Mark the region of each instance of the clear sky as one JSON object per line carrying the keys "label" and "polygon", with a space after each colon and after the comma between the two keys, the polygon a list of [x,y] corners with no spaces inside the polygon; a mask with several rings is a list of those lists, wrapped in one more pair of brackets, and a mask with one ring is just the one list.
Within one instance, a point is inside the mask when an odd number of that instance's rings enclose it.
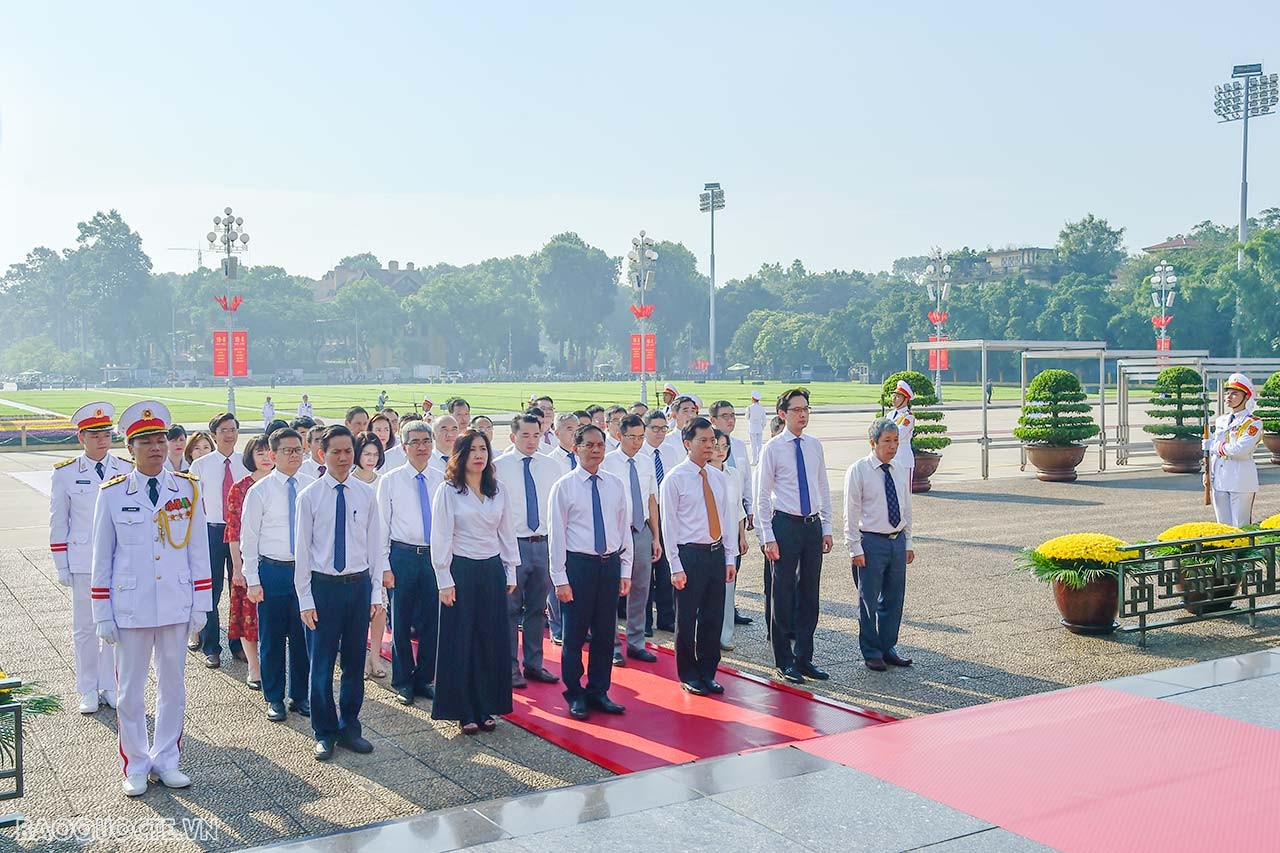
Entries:
{"label": "clear sky", "polygon": [[[1063,222],[1093,212],[1125,228],[1131,250],[1208,219],[1231,223],[1238,215],[1240,123],[1218,126],[1212,111],[1213,86],[1244,61],[1280,72],[1280,3],[1094,2],[1055,3],[655,2],[641,4],[353,2],[188,3],[14,2],[5,4],[0,32],[0,270],[37,245],[70,246],[77,222],[115,206],[140,233],[158,271],[193,269],[195,248],[225,204],[246,218],[252,261],[318,277],[344,255],[369,249],[385,260],[459,263],[536,250],[553,234],[568,230],[618,256],[638,230],[688,244],[706,270],[709,227],[696,202],[704,181],[722,182],[728,208],[716,218],[719,279],[749,274],[763,262],[802,259],[809,269],[885,269],[896,258],[941,246],[1052,245]],[[1250,211],[1280,204],[1280,118],[1272,116],[1251,124]]]}

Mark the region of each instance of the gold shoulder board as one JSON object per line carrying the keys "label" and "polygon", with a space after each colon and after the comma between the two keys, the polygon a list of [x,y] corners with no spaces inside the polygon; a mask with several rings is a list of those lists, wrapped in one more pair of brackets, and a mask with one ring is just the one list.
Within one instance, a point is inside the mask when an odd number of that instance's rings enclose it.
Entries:
{"label": "gold shoulder board", "polygon": [[122,482],[128,479],[128,475],[122,474],[105,481],[100,488],[104,489]]}
{"label": "gold shoulder board", "polygon": [[199,477],[188,472],[184,472],[172,471],[171,473],[175,476],[183,478],[193,482],[199,482]]}
{"label": "gold shoulder board", "polygon": [[78,457],[73,457],[58,462],[54,464],[53,468],[56,470],[60,469],[76,461]]}

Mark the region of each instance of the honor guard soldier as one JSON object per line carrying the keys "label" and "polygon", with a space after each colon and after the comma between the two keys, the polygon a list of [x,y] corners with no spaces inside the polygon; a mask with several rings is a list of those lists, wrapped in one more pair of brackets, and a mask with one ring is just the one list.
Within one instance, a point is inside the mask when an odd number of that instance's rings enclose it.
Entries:
{"label": "honor guard soldier", "polygon": [[101,484],[129,471],[130,466],[109,454],[114,408],[109,402],[95,402],[82,407],[72,416],[84,454],[55,464],[52,478],[50,508],[50,548],[60,584],[71,588],[73,612],[73,635],[77,692],[80,697],[79,712],[86,714],[97,712],[101,700],[114,709],[116,702],[113,648],[96,636],[90,595],[91,539],[94,506]]}
{"label": "honor guard soldier", "polygon": [[1263,423],[1253,412],[1256,404],[1254,383],[1242,373],[1232,373],[1225,384],[1225,401],[1229,411],[1215,419],[1213,436],[1205,441],[1205,450],[1209,457],[1212,502],[1218,522],[1240,527],[1250,523],[1252,508],[1259,485],[1257,470],[1253,455],[1263,431]]}
{"label": "honor guard soldier", "polygon": [[[136,465],[135,470],[104,482],[99,492],[94,512],[91,596],[97,635],[108,643],[119,643],[116,651],[118,736],[126,796],[138,796],[146,792],[149,779],[171,788],[189,787],[191,780],[178,769],[185,703],[184,667],[187,635],[202,628],[212,603],[207,530],[197,482],[192,475],[164,470],[170,412],[159,402],[143,401],[128,407],[120,421]],[[149,746],[145,697],[153,653],[155,662],[157,699],[153,741]]]}
{"label": "honor guard soldier", "polygon": [[908,383],[899,379],[891,396],[892,409],[888,414],[898,428],[899,445],[893,460],[911,472],[914,467],[914,456],[911,444],[916,418],[910,407],[915,394]]}

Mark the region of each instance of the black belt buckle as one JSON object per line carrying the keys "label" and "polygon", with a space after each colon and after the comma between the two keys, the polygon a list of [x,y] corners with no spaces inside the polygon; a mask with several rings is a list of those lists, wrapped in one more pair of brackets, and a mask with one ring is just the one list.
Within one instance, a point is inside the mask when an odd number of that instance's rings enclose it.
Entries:
{"label": "black belt buckle", "polygon": [[621,552],[612,552],[603,555],[591,553],[577,552],[571,552],[580,557],[599,562],[604,563],[619,555]]}
{"label": "black belt buckle", "polygon": [[260,557],[259,560],[260,565],[267,565],[276,567],[285,568],[292,570],[295,566],[295,561],[291,560],[285,561],[267,557]]}
{"label": "black belt buckle", "polygon": [[425,555],[429,553],[430,549],[430,545],[416,545],[392,540],[391,543],[392,548],[398,548],[402,550],[409,551],[417,555]]}
{"label": "black belt buckle", "polygon": [[896,540],[903,533],[901,531],[890,533],[885,533],[873,531],[864,531],[865,533],[890,540]]}
{"label": "black belt buckle", "polygon": [[547,537],[546,535],[532,535],[534,536],[522,537],[518,537],[519,541],[525,541],[535,543],[546,541]]}
{"label": "black belt buckle", "polygon": [[313,582],[317,580],[327,583],[353,583],[369,577],[368,570],[362,570],[348,574],[344,572],[332,575],[325,573],[312,571]]}
{"label": "black belt buckle", "polygon": [[713,543],[683,543],[677,547],[685,547],[700,551],[710,552],[712,553],[723,550],[723,544],[721,540]]}

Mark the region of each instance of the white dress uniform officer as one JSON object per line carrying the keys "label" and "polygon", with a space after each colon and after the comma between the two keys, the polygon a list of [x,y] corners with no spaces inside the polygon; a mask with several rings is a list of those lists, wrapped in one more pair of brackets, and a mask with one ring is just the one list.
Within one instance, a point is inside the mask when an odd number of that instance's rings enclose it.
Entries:
{"label": "white dress uniform officer", "polygon": [[50,548],[60,584],[71,588],[73,615],[73,636],[77,691],[80,696],[79,712],[86,714],[97,712],[101,700],[114,709],[116,698],[113,649],[96,635],[90,595],[90,579],[92,555],[91,540],[94,506],[102,483],[128,472],[131,466],[109,454],[114,408],[109,402],[97,402],[81,407],[71,418],[78,428],[78,440],[85,450],[82,455],[58,463],[54,466],[50,499]]}
{"label": "white dress uniform officer", "polygon": [[296,416],[300,418],[303,417],[314,418],[314,411],[313,406],[309,399],[309,395],[304,393],[296,411]]}
{"label": "white dress uniform officer", "polygon": [[767,418],[767,411],[760,401],[762,392],[754,389],[751,394],[751,403],[746,410],[746,415],[748,423],[748,432],[750,443],[752,464],[758,465],[763,444],[763,435]]}
{"label": "white dress uniform officer", "polygon": [[899,379],[891,396],[892,409],[888,414],[898,428],[899,443],[894,461],[911,472],[914,467],[914,455],[911,444],[916,418],[909,405],[914,398],[914,392],[908,383]]}
{"label": "white dress uniform officer", "polygon": [[1263,431],[1263,423],[1253,412],[1256,403],[1254,383],[1242,373],[1232,373],[1225,385],[1227,413],[1216,418],[1212,437],[1205,442],[1205,450],[1209,454],[1213,505],[1217,522],[1239,527],[1250,523],[1253,503],[1259,487],[1257,468],[1252,456]]}
{"label": "white dress uniform officer", "polygon": [[[201,628],[212,605],[207,529],[197,483],[193,476],[164,470],[170,412],[157,401],[143,401],[128,407],[120,420],[137,469],[102,484],[94,511],[91,598],[98,637],[116,644],[118,733],[125,795],[138,796],[146,791],[149,778],[174,789],[189,786],[191,780],[178,769],[185,700],[184,667],[187,635]],[[157,699],[153,742],[148,744],[145,693],[153,654],[155,661]]]}

